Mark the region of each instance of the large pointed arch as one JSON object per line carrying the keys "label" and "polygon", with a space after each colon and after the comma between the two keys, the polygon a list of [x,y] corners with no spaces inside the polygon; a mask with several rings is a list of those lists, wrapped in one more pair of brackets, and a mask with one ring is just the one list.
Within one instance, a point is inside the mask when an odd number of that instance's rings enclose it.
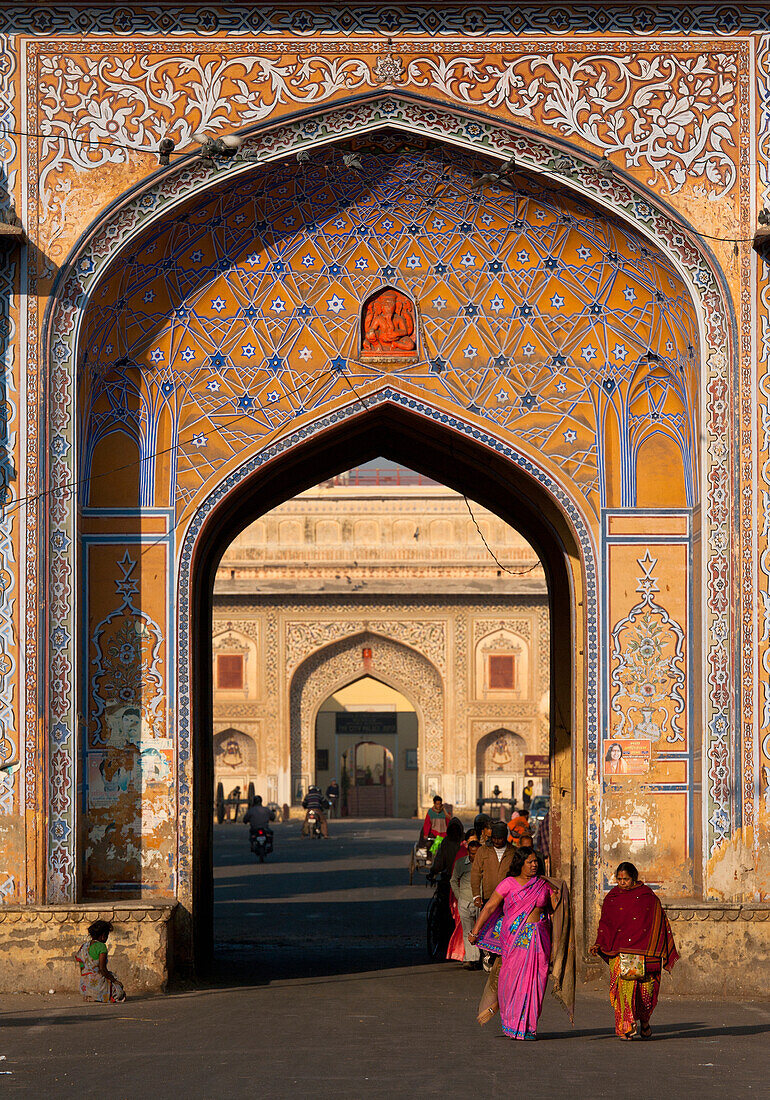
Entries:
{"label": "large pointed arch", "polygon": [[177,595],[179,613],[177,691],[179,786],[184,796],[179,805],[180,902],[195,915],[197,942],[204,954],[211,935],[210,815],[206,813],[210,785],[211,667],[211,603],[214,578],[221,555],[237,532],[291,496],[358,463],[380,455],[416,469],[443,484],[467,494],[518,529],[538,553],[547,577],[552,627],[550,704],[555,797],[552,817],[555,858],[566,875],[574,861],[576,899],[582,899],[583,862],[590,881],[598,883],[598,807],[584,802],[585,777],[596,774],[599,731],[598,593],[595,543],[588,519],[552,475],[499,439],[460,417],[452,417],[388,386],[380,392],[321,418],[248,460],[204,501],[187,530],[181,548]]}
{"label": "large pointed arch", "polygon": [[[546,567],[555,628],[551,668],[556,661],[561,685],[552,694],[552,726],[559,750],[560,788],[579,825],[591,882],[597,883],[599,833],[597,800],[589,798],[584,819],[584,778],[597,783],[596,753],[599,728],[601,611],[597,575],[597,532],[557,470],[539,458],[536,447],[518,443],[476,412],[451,412],[432,403],[407,381],[386,378],[363,394],[321,412],[302,414],[293,427],[228,474],[181,518],[176,547],[170,539],[168,569],[178,598],[169,627],[173,646],[168,687],[176,693],[179,826],[179,901],[192,912],[205,942],[205,846],[192,827],[193,810],[208,781],[203,745],[209,707],[199,675],[209,658],[195,640],[206,627],[212,579],[219,552],[238,527],[308,485],[377,453],[399,459],[476,498],[519,528],[540,553]],[[74,499],[65,487],[78,480],[75,402],[78,350],[85,309],[115,258],[126,255],[141,231],[223,182],[248,177],[255,164],[246,159],[214,172],[192,159],[153,177],[108,210],[76,246],[61,274],[46,323],[49,394],[46,561],[50,585],[45,636],[52,640],[47,654],[50,789],[49,808],[49,900],[70,900],[77,895],[76,802],[65,793],[77,767],[77,683],[86,665],[73,595],[78,567],[78,537]],[[553,139],[488,121],[433,104],[427,112],[415,97],[384,93],[317,115],[311,134],[302,114],[271,130],[269,148],[261,146],[263,130],[254,130],[244,148],[263,162],[379,129],[396,128],[501,160],[514,150],[522,169],[608,209],[665,252],[684,279],[695,304],[702,338],[702,372],[715,399],[702,418],[709,430],[729,435],[729,423],[719,424],[718,394],[724,392],[733,337],[720,272],[687,226],[621,172],[611,183],[578,151],[564,145],[568,161],[553,157]],[[706,563],[718,574],[730,520],[726,513],[705,528]],[[728,659],[729,630],[712,636],[721,668]],[[707,719],[716,736],[729,726],[729,712],[717,715],[712,706]],[[704,588],[708,616],[725,619],[716,593]]]}
{"label": "large pointed arch", "polygon": [[[318,711],[324,700],[342,687],[352,683],[366,675],[392,687],[407,698],[417,713],[420,732],[419,750],[420,770],[444,771],[445,744],[445,693],[443,677],[429,658],[415,649],[387,636],[369,631],[357,631],[311,652],[294,671],[289,689],[290,751],[293,791],[297,777],[312,773],[312,750]],[[359,650],[367,645],[377,653],[376,667],[362,670]]]}

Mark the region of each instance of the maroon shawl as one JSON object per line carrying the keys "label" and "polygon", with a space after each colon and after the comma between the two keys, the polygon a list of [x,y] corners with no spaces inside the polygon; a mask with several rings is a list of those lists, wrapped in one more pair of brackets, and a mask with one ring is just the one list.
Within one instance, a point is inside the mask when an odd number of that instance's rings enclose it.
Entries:
{"label": "maroon shawl", "polygon": [[601,955],[608,958],[622,952],[643,955],[647,958],[662,960],[662,964],[669,972],[679,957],[667,917],[657,896],[649,887],[640,882],[630,890],[624,891],[617,886],[613,887],[604,899],[596,939]]}

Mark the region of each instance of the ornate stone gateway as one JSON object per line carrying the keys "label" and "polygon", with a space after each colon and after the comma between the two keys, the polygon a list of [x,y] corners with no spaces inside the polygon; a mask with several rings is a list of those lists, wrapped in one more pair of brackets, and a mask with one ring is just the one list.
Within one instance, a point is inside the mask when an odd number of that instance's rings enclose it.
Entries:
{"label": "ornate stone gateway", "polygon": [[[10,499],[23,498],[2,517],[0,795],[5,842],[0,892],[8,903],[76,903],[90,893],[111,899],[178,899],[180,956],[206,947],[209,901],[207,807],[212,779],[210,593],[218,555],[240,527],[304,487],[380,453],[466,492],[521,530],[542,557],[550,587],[554,844],[588,925],[616,860],[630,857],[669,896],[756,903],[769,895],[762,853],[770,750],[762,673],[770,633],[758,617],[767,582],[767,525],[756,518],[768,442],[755,402],[766,390],[763,329],[753,325],[767,288],[744,242],[753,235],[753,162],[766,189],[766,26],[753,7],[743,30],[722,26],[721,6],[667,6],[658,32],[632,38],[634,13],[602,6],[595,27],[544,5],[474,14],[452,5],[394,9],[392,31],[372,33],[372,10],[218,9],[197,14],[128,11],[113,28],[96,9],[52,12],[50,38],[35,31],[35,7],[17,9],[2,45],[5,174],[35,248],[10,250],[0,276],[10,295],[7,411]],[[200,157],[190,135],[196,130],[243,137],[237,155]],[[154,149],[166,133],[179,145],[169,166],[156,167]],[[19,131],[45,136],[20,145]]]}
{"label": "ornate stone gateway", "polygon": [[[366,458],[367,437],[393,417],[407,437],[411,465],[421,465],[432,446],[449,482],[470,490],[457,453],[482,470],[493,454],[502,465],[488,502],[499,512],[512,481],[530,513],[539,495],[560,515],[558,536],[524,518],[523,529],[547,560],[566,553],[573,563],[562,584],[584,591],[580,605],[560,604],[566,623],[582,606],[584,642],[570,629],[552,723],[567,743],[581,729],[584,795],[596,784],[597,798],[586,801],[590,875],[601,875],[601,796],[612,808],[613,852],[633,847],[637,817],[646,818],[645,845],[657,879],[680,881],[694,843],[684,824],[693,813],[688,760],[696,748],[681,686],[688,671],[682,640],[694,613],[681,579],[691,551],[691,508],[697,504],[697,364],[701,346],[695,304],[678,265],[657,245],[595,204],[551,190],[522,167],[504,183],[477,180],[477,158],[427,138],[412,137],[404,150],[391,124],[357,144],[358,169],[351,172],[333,149],[303,160],[231,169],[133,236],[129,263],[106,263],[83,312],[80,339],[84,489],[81,539],[94,580],[87,589],[92,688],[85,698],[87,775],[116,771],[126,781],[125,836],[133,835],[135,871],[119,882],[164,895],[194,871],[196,754],[207,705],[187,685],[208,678],[190,616],[212,523],[225,507],[242,515],[260,511],[268,500],[260,486],[280,478],[282,496],[303,486],[296,476],[270,473],[304,450],[329,463],[328,440],[361,432],[349,448]],[[624,562],[620,578],[641,574],[649,596],[643,608],[628,605],[607,572],[615,641],[606,728],[600,719],[599,663],[591,659],[602,633],[595,564],[599,520],[604,524],[605,563]],[[167,813],[147,821],[142,810],[151,792],[136,762],[126,771],[122,756],[155,750],[166,765],[166,799],[175,763],[179,786],[179,867],[168,859]],[[86,888],[107,890],[112,840],[101,819],[120,807],[87,786]],[[604,738],[622,746],[628,721],[643,753],[634,780],[603,779]],[[430,756],[442,722],[439,690],[426,701],[426,782],[447,784],[443,755]],[[304,686],[296,688],[292,775],[310,776],[310,725],[301,735]],[[671,471],[651,510],[633,508],[642,494],[650,446]],[[105,748],[100,721],[133,707],[142,735]],[[134,508],[157,515],[158,530],[133,555],[125,550]],[[151,716],[171,705],[171,683],[176,684],[176,749]],[[103,656],[104,625],[130,614],[125,628],[144,648],[118,639]],[[111,486],[109,508],[102,492],[116,456],[141,478]],[[566,800],[553,812],[565,846],[570,844],[572,809]],[[648,725],[667,730],[654,741],[638,734],[645,701]],[[651,604],[663,584],[682,596]],[[568,754],[562,762],[565,792],[573,787]],[[673,826],[673,805],[680,800],[684,815]],[[294,682],[304,685],[313,669],[301,669]],[[176,586],[165,562],[179,562]],[[658,535],[639,542],[651,523]],[[354,661],[366,637],[353,640]],[[173,463],[156,453],[170,447]]]}

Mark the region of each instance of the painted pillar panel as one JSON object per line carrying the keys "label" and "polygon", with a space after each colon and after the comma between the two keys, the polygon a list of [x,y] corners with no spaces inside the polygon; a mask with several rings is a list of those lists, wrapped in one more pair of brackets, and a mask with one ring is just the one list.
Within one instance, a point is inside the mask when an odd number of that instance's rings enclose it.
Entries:
{"label": "painted pillar panel", "polygon": [[607,600],[605,682],[607,716],[600,755],[603,796],[603,855],[607,879],[619,861],[626,858],[638,866],[646,881],[654,881],[672,896],[689,896],[694,890],[693,749],[691,714],[692,589],[689,514],[680,510],[661,513],[609,513],[605,519],[605,596]]}
{"label": "painted pillar panel", "polygon": [[139,543],[133,535],[117,541],[86,543],[89,659],[82,769],[84,778],[85,827],[84,884],[88,896],[150,897],[173,894],[176,840],[173,730],[169,729],[166,638],[168,629],[166,578],[168,563],[165,541]]}

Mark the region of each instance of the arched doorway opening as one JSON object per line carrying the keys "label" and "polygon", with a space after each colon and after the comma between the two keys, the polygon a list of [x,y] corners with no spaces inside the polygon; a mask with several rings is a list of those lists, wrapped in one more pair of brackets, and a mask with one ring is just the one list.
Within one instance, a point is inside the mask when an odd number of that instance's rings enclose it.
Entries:
{"label": "arched doorway opening", "polygon": [[[399,764],[396,777],[401,779],[396,804],[403,816],[411,816],[427,797],[428,775],[442,772],[445,753],[444,706],[444,683],[436,666],[415,647],[366,630],[320,647],[301,662],[291,678],[290,698],[291,788],[294,802],[300,802],[299,791],[329,775],[318,769],[319,748],[341,771],[340,755],[352,749],[357,741],[373,736],[389,738],[391,752],[398,753]],[[385,712],[370,709],[376,705],[386,708]],[[346,717],[338,717],[338,708],[345,710]],[[368,719],[354,717],[363,710]],[[342,702],[329,703],[342,695]],[[330,709],[323,716],[324,705]]]}
{"label": "arched doorway opening", "polygon": [[253,791],[258,772],[257,746],[253,737],[243,731],[232,728],[228,728],[213,735],[215,797],[217,813],[222,813],[222,800],[226,800],[225,816],[237,818],[240,798],[246,802]]}
{"label": "arched doorway opening", "polygon": [[[343,753],[343,790],[347,799],[343,804],[343,811],[354,817],[393,817],[394,796],[394,754],[386,745],[371,741],[359,741],[352,748]],[[350,783],[345,784],[346,777]]]}
{"label": "arched doorway opening", "polygon": [[415,707],[404,694],[387,684],[368,675],[344,687],[327,697],[318,709],[315,726],[315,782],[324,791],[332,779],[339,778],[341,791],[340,808],[343,816],[360,817],[412,817],[416,815],[418,804],[418,761],[419,719]]}
{"label": "arched doorway opening", "polygon": [[[573,838],[583,859],[582,799],[573,776],[571,737],[583,738],[587,720],[595,722],[595,714],[581,687],[593,672],[585,666],[586,645],[595,647],[595,639],[586,636],[586,624],[594,608],[592,548],[577,509],[539,474],[531,463],[520,463],[490,437],[464,431],[461,420],[450,426],[415,403],[400,402],[394,398],[358,407],[309,438],[299,439],[244,478],[235,491],[223,495],[202,523],[194,547],[189,577],[192,705],[194,748],[194,805],[202,811],[213,781],[210,733],[212,717],[211,671],[212,667],[211,608],[214,575],[223,551],[240,529],[292,495],[361,462],[381,454],[462,492],[472,493],[475,500],[521,531],[540,556],[547,578],[550,615],[552,623],[550,744],[555,795],[552,813],[554,848],[559,869],[570,878]],[[210,950],[212,921],[210,814],[195,813],[191,839],[195,852],[194,930],[198,965],[204,964]],[[580,881],[574,882],[577,896],[582,893]]]}

